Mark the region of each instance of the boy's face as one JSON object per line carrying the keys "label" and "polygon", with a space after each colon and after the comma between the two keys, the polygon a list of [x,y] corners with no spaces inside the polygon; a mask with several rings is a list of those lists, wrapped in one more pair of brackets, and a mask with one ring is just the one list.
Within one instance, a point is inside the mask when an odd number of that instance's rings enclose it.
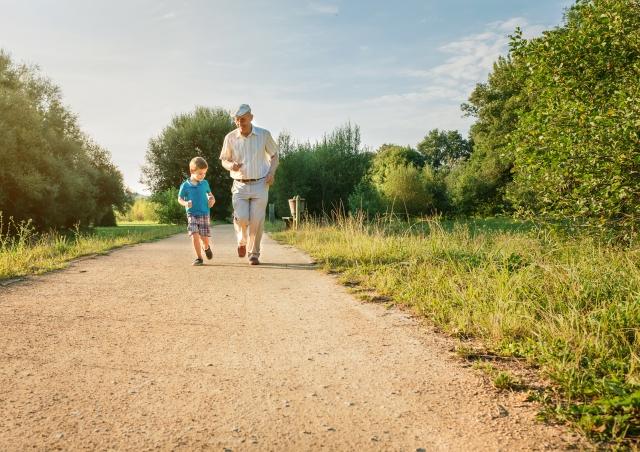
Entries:
{"label": "boy's face", "polygon": [[207,168],[203,168],[205,169],[198,169],[191,171],[191,175],[193,179],[200,181],[201,181],[205,178],[207,170]]}

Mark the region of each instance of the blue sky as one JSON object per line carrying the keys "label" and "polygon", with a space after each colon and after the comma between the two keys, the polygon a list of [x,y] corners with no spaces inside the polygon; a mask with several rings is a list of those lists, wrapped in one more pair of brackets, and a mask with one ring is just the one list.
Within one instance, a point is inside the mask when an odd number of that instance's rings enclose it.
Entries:
{"label": "blue sky", "polygon": [[431,128],[458,129],[465,135],[472,120],[462,117],[460,108],[477,82],[484,81],[498,55],[505,54],[509,34],[519,25],[529,37],[561,24],[564,10],[573,2],[569,0],[376,0],[366,1],[312,0],[232,1],[68,0],[0,0],[0,47],[11,54],[14,61],[35,64],[61,88],[65,102],[78,116],[82,129],[111,152],[128,185],[139,193],[146,190],[138,181],[149,137],[157,136],[175,114],[190,111],[198,104],[232,110],[240,103],[252,104],[256,124],[270,129],[274,136],[285,130],[298,140],[315,140],[347,121],[360,125],[363,144],[374,150],[384,142],[415,146]]}

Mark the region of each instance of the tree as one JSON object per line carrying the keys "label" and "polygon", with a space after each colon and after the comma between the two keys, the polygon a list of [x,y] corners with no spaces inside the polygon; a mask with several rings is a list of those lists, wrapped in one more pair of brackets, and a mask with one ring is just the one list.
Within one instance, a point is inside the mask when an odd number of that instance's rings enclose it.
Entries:
{"label": "tree", "polygon": [[15,221],[30,220],[39,228],[71,227],[77,224],[86,225],[99,224],[113,214],[113,208],[124,207],[125,193],[121,172],[111,163],[109,153],[91,142],[81,131],[75,116],[64,107],[58,87],[38,73],[37,69],[23,65],[14,65],[7,54],[0,51],[0,150],[0,180],[2,185],[0,191],[0,210],[5,218],[13,217]]}
{"label": "tree", "polygon": [[471,143],[463,138],[457,130],[443,131],[436,129],[432,129],[418,145],[418,150],[424,157],[426,164],[430,165],[434,170],[438,170],[443,167],[451,167],[457,163],[467,159],[471,153],[472,148]]}
{"label": "tree", "polygon": [[426,164],[424,156],[413,148],[384,143],[373,156],[370,169],[357,185],[349,199],[349,207],[352,212],[361,210],[370,215],[380,214],[393,212],[414,215],[432,214],[446,209],[446,197],[445,188],[442,177]]}
{"label": "tree", "polygon": [[206,177],[216,198],[216,204],[212,212],[213,217],[223,219],[229,217],[232,211],[231,198],[231,181],[228,171],[221,166],[219,156],[225,135],[234,129],[233,121],[228,112],[218,108],[195,107],[194,112],[176,115],[157,137],[150,139],[145,158],[146,162],[142,170],[142,182],[149,186],[152,192],[156,194],[179,186],[189,175],[188,164],[193,157],[198,156],[205,158],[209,166]]}
{"label": "tree", "polygon": [[580,0],[570,9],[564,26],[545,33],[542,37],[527,41],[516,35],[512,44],[512,55],[525,82],[523,91],[529,108],[520,115],[517,128],[511,135],[509,150],[514,156],[514,182],[508,193],[509,198],[520,209],[553,219],[571,218],[579,222],[618,232],[620,238],[631,239],[637,232],[640,221],[640,82],[640,2],[636,0]]}
{"label": "tree", "polygon": [[411,166],[421,170],[425,164],[425,157],[421,153],[410,147],[391,144],[384,144],[379,147],[374,156],[369,174],[372,183],[379,187],[383,185],[386,180],[389,172],[400,166]]}
{"label": "tree", "polygon": [[287,152],[282,156],[275,183],[271,189],[272,201],[276,203],[276,209],[280,215],[289,214],[287,199],[299,194],[306,199],[308,211],[313,214],[327,214],[336,209],[347,209],[349,196],[370,166],[371,155],[360,147],[360,134],[358,126],[347,124],[326,135],[321,141],[314,144],[309,143],[290,145]]}
{"label": "tree", "polygon": [[[527,110],[527,105],[521,95],[524,85],[525,75],[517,69],[511,56],[498,58],[486,83],[478,83],[469,98],[469,102],[461,105],[466,116],[476,117],[476,121],[470,128],[470,140],[473,144],[473,150],[468,161],[452,170],[446,178],[449,195],[455,210],[459,213],[470,215],[475,213],[490,214],[509,211],[510,205],[505,198],[506,188],[513,178],[513,154],[509,151],[510,135],[517,127],[519,115]],[[514,34],[519,37],[519,30]]]}

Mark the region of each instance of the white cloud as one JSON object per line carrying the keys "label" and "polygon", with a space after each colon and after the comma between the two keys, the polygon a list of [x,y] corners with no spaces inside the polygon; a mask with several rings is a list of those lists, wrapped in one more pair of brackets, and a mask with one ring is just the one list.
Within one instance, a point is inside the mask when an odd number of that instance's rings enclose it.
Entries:
{"label": "white cloud", "polygon": [[154,18],[154,20],[161,21],[170,20],[175,18],[176,17],[176,13],[173,11],[166,13],[161,15]]}
{"label": "white cloud", "polygon": [[339,13],[339,8],[337,5],[325,3],[315,2],[310,2],[308,5],[310,11],[317,14],[331,15],[335,15]]}
{"label": "white cloud", "polygon": [[429,69],[406,68],[399,71],[399,74],[408,77],[423,79],[431,86],[454,88],[459,92],[469,93],[476,84],[485,80],[492,69],[494,63],[499,57],[508,54],[509,35],[519,26],[523,29],[523,34],[526,39],[540,35],[547,27],[540,25],[529,25],[524,18],[517,17],[501,21],[493,22],[488,24],[483,32],[463,37],[457,40],[442,45],[437,49],[442,53],[450,55],[442,64]]}
{"label": "white cloud", "polygon": [[[517,17],[506,20],[487,24],[482,32],[462,37],[454,41],[441,45],[437,50],[446,56],[444,62],[431,68],[401,68],[394,71],[394,75],[406,80],[405,85],[413,87],[405,92],[386,93],[363,101],[360,105],[354,105],[351,111],[360,111],[363,128],[363,138],[378,146],[383,140],[401,143],[399,137],[413,137],[415,141],[407,144],[415,145],[430,128],[457,129],[464,133],[472,122],[471,118],[463,118],[459,105],[466,100],[477,83],[485,81],[498,57],[508,53],[509,34],[519,25],[523,30],[524,36],[529,38],[538,35],[544,30],[549,28],[539,25],[529,25],[525,19]],[[376,124],[381,127],[384,133],[379,132]],[[416,82],[423,87],[416,89]],[[397,137],[392,136],[395,131]]]}

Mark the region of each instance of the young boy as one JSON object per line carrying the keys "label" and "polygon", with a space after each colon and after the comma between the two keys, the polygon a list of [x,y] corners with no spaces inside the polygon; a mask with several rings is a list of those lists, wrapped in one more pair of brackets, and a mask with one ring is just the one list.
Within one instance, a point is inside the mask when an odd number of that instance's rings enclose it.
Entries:
{"label": "young boy", "polygon": [[209,244],[210,230],[210,209],[215,203],[215,199],[205,178],[208,167],[207,163],[203,157],[195,157],[190,161],[189,166],[191,177],[181,184],[178,195],[178,202],[186,208],[188,223],[188,232],[192,239],[193,246],[197,256],[192,265],[197,266],[203,265],[202,250],[203,248],[208,260],[212,258],[212,252]]}

